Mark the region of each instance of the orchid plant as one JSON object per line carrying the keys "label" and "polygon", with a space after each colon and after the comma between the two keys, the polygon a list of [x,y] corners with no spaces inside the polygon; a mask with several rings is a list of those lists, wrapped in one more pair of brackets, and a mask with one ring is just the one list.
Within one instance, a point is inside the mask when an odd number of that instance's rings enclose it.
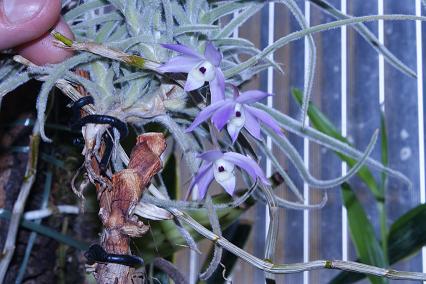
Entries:
{"label": "orchid plant", "polygon": [[[224,248],[268,273],[285,273],[324,268],[336,268],[387,277],[397,276],[403,279],[426,279],[424,274],[394,272],[391,276],[387,271],[367,265],[341,261],[320,261],[297,264],[272,264],[277,232],[277,207],[310,209],[319,207],[307,204],[282,165],[265,146],[263,133],[269,136],[280,152],[288,157],[306,182],[319,188],[332,188],[344,182],[365,165],[410,183],[404,175],[369,157],[375,142],[376,133],[364,153],[334,138],[305,125],[305,120],[300,121],[262,104],[262,100],[273,95],[261,90],[240,91],[242,84],[268,68],[282,69],[269,55],[294,40],[308,37],[310,54],[305,83],[302,114],[306,114],[315,67],[315,48],[312,37],[313,33],[354,24],[359,33],[396,68],[408,74],[413,72],[394,56],[364,25],[365,21],[398,19],[403,20],[425,20],[425,18],[408,15],[395,15],[352,17],[337,13],[335,8],[324,1],[312,1],[336,17],[336,21],[308,28],[303,14],[293,0],[276,2],[289,8],[300,24],[301,30],[284,36],[262,50],[246,39],[231,36],[232,31],[244,23],[265,5],[260,1],[235,1],[212,3],[205,0],[189,0],[185,1],[167,0],[144,1],[138,0],[86,0],[82,5],[73,6],[74,1],[63,1],[65,7],[74,6],[64,16],[76,36],[75,42],[55,31],[51,32],[59,47],[75,50],[75,56],[59,65],[38,66],[21,57],[6,56],[0,60],[0,101],[9,92],[33,78],[43,82],[37,102],[38,121],[40,125],[40,136],[45,141],[50,141],[44,130],[46,107],[50,91],[55,86],[75,102],[82,97],[74,85],[82,85],[93,98],[93,103],[84,107],[89,114],[109,116],[133,126],[141,132],[148,123],[156,122],[171,134],[169,149],[175,149],[184,154],[185,164],[191,174],[192,182],[185,190],[197,188],[199,201],[211,217],[211,232],[184,212],[195,207],[193,203],[179,200],[170,200],[161,177],[153,180],[139,206],[146,208],[146,200],[156,201],[159,207],[152,204],[150,216],[172,216],[191,249],[199,251],[190,234],[179,224],[183,222],[214,243],[218,251]],[[217,205],[209,204],[208,188],[214,179],[232,197],[246,199],[252,195],[269,207],[271,220],[268,235],[264,261],[231,244],[222,237],[216,214]],[[358,160],[352,171],[345,176],[326,181],[318,180],[311,176],[297,151],[286,138],[284,130],[291,132],[319,143],[323,146]],[[127,166],[129,159],[120,144],[120,133],[114,129],[112,162],[104,176],[99,176],[91,166],[92,157],[98,155],[109,130],[104,123],[94,123],[83,129],[85,167],[91,182],[100,186],[115,173]],[[297,200],[292,203],[278,197],[271,187],[271,183],[259,164],[266,155],[270,158],[275,171],[279,172]],[[241,181],[248,188],[258,181],[260,190],[250,191],[248,195],[234,196],[237,182],[236,168],[241,169]],[[203,277],[207,278],[220,263],[220,253],[217,253]],[[227,24],[220,22],[224,17],[237,11],[242,12]],[[91,78],[84,78],[71,71],[76,68],[86,70]],[[239,58],[242,54],[250,56],[245,62]],[[210,122],[218,131],[204,131],[211,128]],[[229,137],[220,132],[225,126]],[[145,210],[135,209],[135,215]],[[216,148],[210,151],[212,142]],[[260,151],[254,151],[258,144]]]}

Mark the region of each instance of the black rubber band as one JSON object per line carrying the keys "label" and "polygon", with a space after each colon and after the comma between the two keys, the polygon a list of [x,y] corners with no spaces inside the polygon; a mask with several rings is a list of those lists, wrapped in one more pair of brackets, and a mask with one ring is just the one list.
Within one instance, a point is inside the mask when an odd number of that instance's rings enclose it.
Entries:
{"label": "black rubber band", "polygon": [[73,124],[72,127],[73,130],[78,130],[85,125],[89,123],[100,124],[108,124],[117,129],[120,133],[120,137],[121,139],[127,136],[129,131],[126,123],[122,121],[115,117],[106,115],[101,115],[95,114],[97,115],[89,115],[85,116]]}
{"label": "black rubber band", "polygon": [[83,107],[89,104],[93,104],[94,102],[94,100],[92,96],[84,96],[73,103],[72,107],[71,107],[73,111],[78,111]]}
{"label": "black rubber band", "polygon": [[[111,157],[113,146],[113,141],[107,132],[104,136],[105,145],[105,149],[100,163],[99,166],[102,173],[105,173],[108,167]],[[112,136],[114,137],[114,135],[112,132]]]}
{"label": "black rubber band", "polygon": [[[93,104],[94,100],[92,96],[85,96],[74,102],[72,106],[73,116],[73,122],[71,126],[72,130],[80,131],[83,126],[89,123],[100,124],[107,124],[116,129],[120,132],[120,139],[125,138],[128,134],[129,131],[126,123],[113,116],[94,114],[85,116],[80,119],[80,109],[85,106],[89,104]],[[114,132],[112,132],[112,140],[108,133],[104,136],[105,146],[105,150],[99,165],[102,173],[105,173],[108,167],[111,157],[113,146]],[[76,138],[74,142],[78,144],[82,142],[82,138]]]}
{"label": "black rubber band", "polygon": [[85,106],[89,104],[93,104],[94,102],[94,100],[92,96],[85,96],[75,101],[71,107],[73,114],[73,120],[76,121],[80,119],[80,109]]}
{"label": "black rubber band", "polygon": [[132,267],[138,267],[144,265],[143,259],[139,257],[131,255],[117,254],[113,254],[107,253],[99,244],[93,244],[89,248],[84,254],[86,258],[89,265],[93,264],[97,262],[106,263],[112,263],[124,265]]}

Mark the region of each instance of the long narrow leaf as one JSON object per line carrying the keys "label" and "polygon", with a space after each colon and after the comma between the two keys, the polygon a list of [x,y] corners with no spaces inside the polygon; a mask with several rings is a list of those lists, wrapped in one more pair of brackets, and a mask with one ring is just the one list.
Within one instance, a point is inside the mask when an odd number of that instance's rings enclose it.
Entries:
{"label": "long narrow leaf", "polygon": [[[422,204],[410,210],[394,222],[391,227],[388,238],[388,248],[389,262],[391,265],[401,260],[409,257],[417,253],[426,243],[426,223],[423,221],[426,220],[426,204]],[[345,272],[341,272],[333,279],[328,283],[333,284],[341,284],[343,283],[348,284],[357,282],[365,277],[363,274]]]}
{"label": "long narrow leaf", "polygon": [[[374,229],[367,216],[362,206],[353,191],[347,183],[342,185],[342,191],[344,204],[347,210],[348,221],[351,235],[359,259],[364,263],[380,267],[385,267],[386,263],[383,252],[379,243],[375,236]],[[387,283],[386,279],[370,276],[368,277],[373,284],[380,283]]]}
{"label": "long narrow leaf", "polygon": [[219,33],[215,35],[215,38],[229,37],[232,32],[243,24],[256,13],[264,6],[262,5],[256,4],[249,7],[232,19],[226,26],[221,29]]}
{"label": "long narrow leaf", "polygon": [[174,36],[177,36],[186,33],[194,33],[198,32],[203,33],[207,33],[214,30],[218,30],[220,27],[216,25],[192,24],[194,25],[185,25],[174,28],[174,33],[173,31]]}
{"label": "long narrow leaf", "polygon": [[107,1],[103,0],[93,0],[95,1],[86,2],[79,5],[75,8],[66,13],[64,16],[65,21],[69,21],[83,14],[88,13],[88,11],[97,9],[104,6],[108,5]]}
{"label": "long narrow leaf", "polygon": [[388,240],[389,259],[391,263],[394,263],[418,252],[426,243],[426,205],[422,204],[409,211],[393,223],[390,229]]}
{"label": "long narrow leaf", "polygon": [[200,23],[209,24],[213,23],[214,22],[220,18],[227,15],[239,10],[251,4],[249,3],[230,2],[221,5],[205,13],[201,18]]}

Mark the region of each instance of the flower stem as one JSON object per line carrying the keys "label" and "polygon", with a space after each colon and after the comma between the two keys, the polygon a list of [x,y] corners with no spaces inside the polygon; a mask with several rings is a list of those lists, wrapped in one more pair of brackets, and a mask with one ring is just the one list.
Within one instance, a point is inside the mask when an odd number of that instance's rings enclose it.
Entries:
{"label": "flower stem", "polygon": [[76,51],[85,51],[104,57],[122,62],[141,69],[147,69],[157,71],[157,69],[160,65],[159,63],[142,57],[137,55],[128,54],[120,50],[105,46],[105,45],[92,42],[77,42],[54,30],[50,34],[58,41],[54,43],[62,48],[75,50]]}

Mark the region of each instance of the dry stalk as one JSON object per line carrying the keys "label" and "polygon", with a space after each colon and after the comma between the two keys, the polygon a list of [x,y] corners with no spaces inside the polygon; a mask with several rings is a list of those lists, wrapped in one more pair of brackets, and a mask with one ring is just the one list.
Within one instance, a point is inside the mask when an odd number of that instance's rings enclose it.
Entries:
{"label": "dry stalk", "polygon": [[13,256],[15,250],[15,246],[20,220],[22,216],[26,202],[33,184],[36,178],[39,149],[40,140],[39,131],[39,124],[36,122],[33,129],[33,132],[30,138],[30,149],[24,179],[17,199],[13,207],[12,215],[10,220],[8,232],[1,258],[0,265],[0,283],[3,283],[6,273]]}
{"label": "dry stalk", "polygon": [[[100,207],[99,215],[104,227],[101,239],[101,245],[108,253],[121,254],[130,254],[129,242],[131,237],[140,237],[148,230],[148,226],[139,221],[137,217],[131,215],[132,210],[138,203],[144,190],[150,182],[151,178],[161,170],[162,166],[160,156],[166,147],[164,136],[160,133],[147,133],[139,136],[131,154],[128,168],[121,171],[113,175],[112,180],[112,190],[105,190],[98,186],[98,196]],[[104,264],[98,264],[95,271],[95,276],[98,282],[102,284],[111,283],[132,283],[135,270],[131,267],[118,264],[106,263]]]}

